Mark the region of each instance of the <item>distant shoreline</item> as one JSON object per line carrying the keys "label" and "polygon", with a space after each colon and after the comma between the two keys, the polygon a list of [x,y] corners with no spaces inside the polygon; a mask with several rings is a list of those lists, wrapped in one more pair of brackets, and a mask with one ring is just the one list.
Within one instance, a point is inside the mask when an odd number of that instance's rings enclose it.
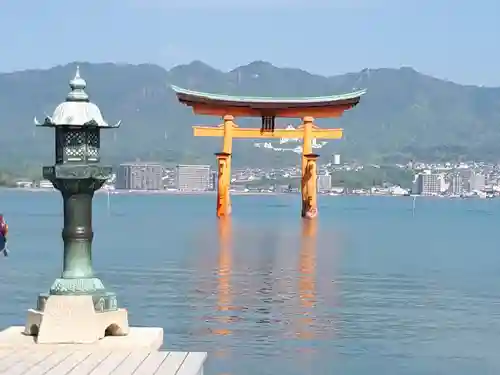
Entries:
{"label": "distant shoreline", "polygon": [[[217,193],[214,191],[184,191],[162,190],[128,190],[122,189],[112,190],[100,189],[95,192],[95,194],[107,194],[108,192],[112,195],[214,195]],[[1,190],[11,190],[28,192],[33,193],[50,193],[57,192],[57,190],[53,188],[12,188],[6,187]],[[251,192],[235,191],[231,191],[231,195],[267,195],[265,196],[273,195],[290,194],[288,193],[262,192]]]}
{"label": "distant shoreline", "polygon": [[[127,190],[123,189],[113,190],[100,189],[94,193],[97,194],[106,194],[109,192],[110,195],[216,195],[216,191],[186,191],[164,190]],[[366,197],[380,197],[407,198],[416,197],[423,198],[456,199],[486,199],[479,197],[465,197],[465,198],[454,196],[434,196],[414,195],[406,196],[378,194],[336,194],[332,195],[328,194],[318,194],[321,198],[328,197],[361,196]],[[266,196],[289,195],[299,195],[300,192],[287,193],[277,192],[255,192],[231,191],[230,194],[234,196]],[[19,188],[1,187],[0,190],[11,190],[22,191],[32,193],[44,193],[57,192],[57,190],[52,188]]]}

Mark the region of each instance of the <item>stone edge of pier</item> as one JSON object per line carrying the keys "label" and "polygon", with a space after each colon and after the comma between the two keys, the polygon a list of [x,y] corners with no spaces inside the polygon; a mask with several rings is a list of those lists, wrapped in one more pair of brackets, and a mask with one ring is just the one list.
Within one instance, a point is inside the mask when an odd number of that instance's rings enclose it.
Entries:
{"label": "stone edge of pier", "polygon": [[36,337],[30,336],[24,334],[25,326],[12,326],[0,331],[0,349],[11,349],[31,347],[52,349],[56,348],[89,349],[108,348],[114,350],[141,350],[156,351],[160,349],[163,344],[163,328],[157,327],[131,327],[127,336],[107,336],[93,343],[86,344],[70,343],[46,344],[37,344]]}

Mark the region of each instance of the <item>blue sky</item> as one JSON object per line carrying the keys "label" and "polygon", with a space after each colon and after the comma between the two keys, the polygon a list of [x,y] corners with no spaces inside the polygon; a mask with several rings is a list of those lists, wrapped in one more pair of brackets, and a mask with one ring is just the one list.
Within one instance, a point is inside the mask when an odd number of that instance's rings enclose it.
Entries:
{"label": "blue sky", "polygon": [[34,68],[45,68],[74,61],[145,63],[155,63],[167,68],[194,60],[202,60],[219,69],[228,70],[255,60],[266,60],[278,66],[298,67],[314,73],[332,75],[369,68],[411,66],[422,72],[461,83],[494,86],[500,86],[500,0],[418,0],[258,0],[242,1],[220,0],[102,0],[69,1],[50,0],[0,0],[0,72]]}

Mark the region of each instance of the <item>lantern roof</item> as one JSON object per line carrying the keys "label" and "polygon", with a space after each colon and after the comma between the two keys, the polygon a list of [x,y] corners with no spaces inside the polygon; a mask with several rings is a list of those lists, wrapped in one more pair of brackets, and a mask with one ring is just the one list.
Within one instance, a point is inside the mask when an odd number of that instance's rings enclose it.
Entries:
{"label": "lantern roof", "polygon": [[114,125],[109,125],[104,119],[98,106],[90,101],[88,95],[85,91],[86,86],[86,82],[80,75],[80,70],[78,65],[76,71],[74,78],[69,81],[69,85],[71,89],[66,98],[66,100],[58,105],[51,116],[46,116],[44,123],[39,123],[35,117],[34,121],[36,125],[52,127],[57,126],[95,127],[106,128],[116,128],[120,126],[121,121]]}

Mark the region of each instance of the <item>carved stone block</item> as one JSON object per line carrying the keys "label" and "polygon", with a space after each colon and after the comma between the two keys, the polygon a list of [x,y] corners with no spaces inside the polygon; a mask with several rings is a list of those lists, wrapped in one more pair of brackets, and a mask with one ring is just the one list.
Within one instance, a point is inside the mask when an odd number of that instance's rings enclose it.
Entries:
{"label": "carved stone block", "polygon": [[105,310],[99,298],[96,302],[93,296],[76,296],[48,295],[43,302],[43,310],[33,309],[29,310],[24,332],[25,335],[35,336],[38,344],[93,343],[107,336],[123,336],[129,334],[128,312],[124,309]]}

